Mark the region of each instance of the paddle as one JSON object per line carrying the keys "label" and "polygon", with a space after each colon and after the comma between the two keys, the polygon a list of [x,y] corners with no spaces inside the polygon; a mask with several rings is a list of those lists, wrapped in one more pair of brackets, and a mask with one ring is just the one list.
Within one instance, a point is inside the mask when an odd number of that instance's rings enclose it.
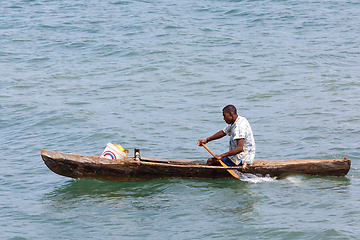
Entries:
{"label": "paddle", "polygon": [[[228,172],[234,177],[238,179],[240,179],[240,178],[233,170],[227,169]],[[202,145],[214,158],[215,156],[215,155],[203,142]],[[229,167],[221,160],[219,160],[219,161],[223,167]]]}

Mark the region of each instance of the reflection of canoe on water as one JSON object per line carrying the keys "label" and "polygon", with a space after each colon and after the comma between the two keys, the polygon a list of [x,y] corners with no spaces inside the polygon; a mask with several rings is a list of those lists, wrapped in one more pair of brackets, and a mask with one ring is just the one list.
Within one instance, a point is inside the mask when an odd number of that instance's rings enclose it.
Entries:
{"label": "reflection of canoe on water", "polygon": [[[218,179],[233,178],[223,166],[208,166],[204,164],[199,164],[189,160],[175,160],[150,158],[142,157],[140,161],[136,161],[134,157],[127,157],[123,160],[115,160],[103,158],[99,156],[71,154],[45,150],[41,150],[42,157],[46,165],[54,172],[60,175],[75,178],[91,178],[117,182],[128,181],[137,181],[158,179],[175,178],[212,179]],[[253,165],[247,167],[246,172],[260,176],[267,176],[280,178],[285,176],[301,174],[317,176],[345,176],[350,169],[351,161],[345,157],[344,159],[332,160],[300,160],[278,161],[265,161],[255,160]],[[236,169],[241,171],[241,167],[228,167],[228,169]]]}

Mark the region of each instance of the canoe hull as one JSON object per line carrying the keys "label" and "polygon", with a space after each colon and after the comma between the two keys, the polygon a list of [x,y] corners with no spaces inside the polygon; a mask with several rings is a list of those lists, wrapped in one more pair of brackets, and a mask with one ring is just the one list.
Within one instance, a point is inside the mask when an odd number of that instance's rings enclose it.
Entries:
{"label": "canoe hull", "polygon": [[[62,155],[55,158],[46,154],[42,154],[43,159],[48,168],[59,175],[75,178],[93,178],[97,179],[117,182],[130,181],[142,181],[159,179],[178,178],[212,179],[222,179],[231,178],[226,169],[218,167],[193,165],[183,164],[173,164],[158,162],[144,162],[142,161],[139,163],[133,160],[129,160],[117,163],[108,163],[107,160],[103,161],[104,160],[97,156],[86,156],[92,158],[94,161],[89,162],[77,161],[77,159],[73,159],[74,155]],[[80,158],[85,155],[79,155]]]}
{"label": "canoe hull", "polygon": [[[100,158],[101,156],[83,155],[63,153],[45,150],[41,150],[42,158],[50,170],[60,175],[73,178],[91,178],[109,181],[119,182],[130,181],[142,181],[159,179],[180,178],[207,179],[222,179],[233,178],[226,169],[220,166],[208,166],[201,164],[196,164],[187,160],[172,160],[162,159],[142,158],[142,161],[137,161],[129,157],[122,161]],[[344,176],[348,173],[351,163],[349,159],[344,158],[339,160],[302,160],[280,161],[254,161],[253,165],[248,167],[246,172],[254,174],[258,176],[267,176],[281,178],[286,176],[300,174],[318,176]],[[229,169],[235,169],[241,171],[241,167],[229,167]]]}

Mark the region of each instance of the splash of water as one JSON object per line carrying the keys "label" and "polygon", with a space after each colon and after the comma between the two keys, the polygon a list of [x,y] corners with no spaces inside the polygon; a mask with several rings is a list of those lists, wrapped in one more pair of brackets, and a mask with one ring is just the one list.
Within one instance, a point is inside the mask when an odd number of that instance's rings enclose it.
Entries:
{"label": "splash of water", "polygon": [[241,181],[245,181],[253,183],[265,182],[274,181],[277,179],[275,178],[271,178],[268,174],[265,176],[259,176],[249,173],[243,173],[239,171],[235,170],[236,173],[239,177]]}

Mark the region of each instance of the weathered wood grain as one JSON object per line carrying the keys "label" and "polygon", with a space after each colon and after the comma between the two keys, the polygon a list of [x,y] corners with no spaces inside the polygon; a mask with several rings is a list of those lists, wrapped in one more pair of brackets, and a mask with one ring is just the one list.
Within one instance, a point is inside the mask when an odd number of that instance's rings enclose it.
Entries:
{"label": "weathered wood grain", "polygon": [[[128,157],[124,160],[114,160],[102,158],[99,156],[72,154],[45,150],[41,150],[41,156],[48,168],[60,175],[75,178],[92,178],[110,181],[120,182],[127,181],[141,181],[158,179],[179,178],[208,179],[220,179],[233,178],[226,169],[233,169],[242,171],[242,167],[231,167],[225,168],[221,166],[209,166],[202,164],[198,164],[190,160],[178,160],[150,158],[142,157],[141,161],[135,161],[133,157]],[[351,161],[345,157],[344,159],[330,160],[318,160],[314,159],[306,160],[274,161],[254,161],[253,165],[247,167],[246,172],[259,176],[267,176],[281,178],[287,176],[300,174],[318,176],[345,176],[350,169]]]}

